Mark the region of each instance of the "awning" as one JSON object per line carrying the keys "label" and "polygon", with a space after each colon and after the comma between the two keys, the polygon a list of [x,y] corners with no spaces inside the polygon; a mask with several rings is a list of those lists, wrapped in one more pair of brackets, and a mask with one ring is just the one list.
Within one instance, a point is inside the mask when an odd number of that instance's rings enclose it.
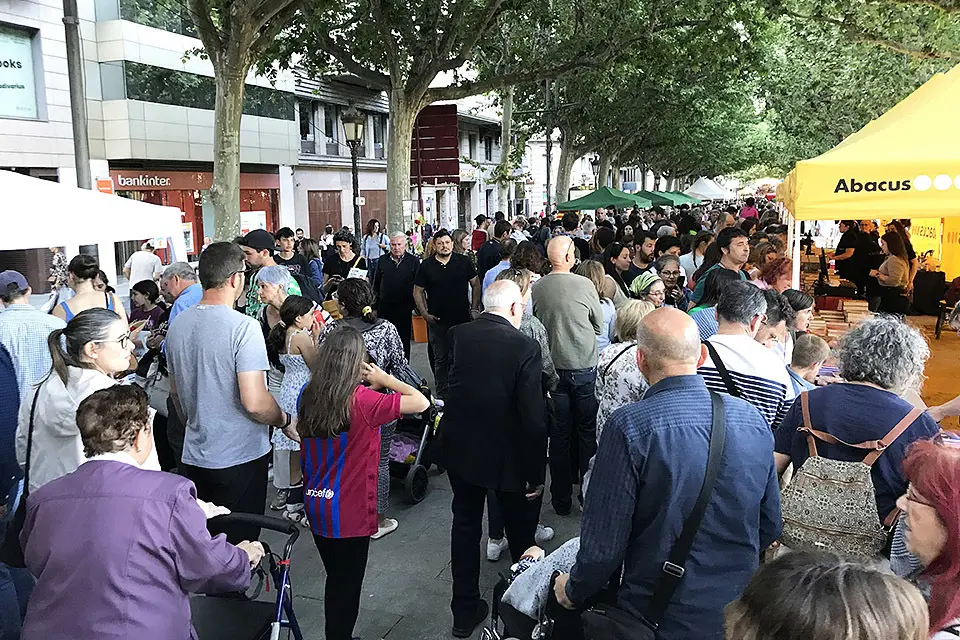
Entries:
{"label": "awning", "polygon": [[604,186],[587,195],[558,205],[558,211],[583,211],[607,207],[630,208],[636,205],[645,209],[654,205],[649,199]]}

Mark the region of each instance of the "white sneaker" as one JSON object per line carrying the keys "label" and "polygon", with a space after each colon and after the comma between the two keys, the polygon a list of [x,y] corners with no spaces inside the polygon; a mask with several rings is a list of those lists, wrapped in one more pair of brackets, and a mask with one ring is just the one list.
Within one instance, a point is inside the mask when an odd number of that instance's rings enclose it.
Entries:
{"label": "white sneaker", "polygon": [[488,560],[492,562],[497,562],[500,558],[502,553],[509,548],[507,540],[505,537],[498,540],[492,539],[488,539],[486,555]]}
{"label": "white sneaker", "polygon": [[535,535],[535,540],[538,546],[540,546],[545,542],[552,540],[555,536],[555,532],[553,528],[538,523]]}
{"label": "white sneaker", "polygon": [[377,532],[370,537],[374,540],[378,540],[398,529],[399,524],[397,520],[390,518],[385,518],[383,526],[378,527]]}

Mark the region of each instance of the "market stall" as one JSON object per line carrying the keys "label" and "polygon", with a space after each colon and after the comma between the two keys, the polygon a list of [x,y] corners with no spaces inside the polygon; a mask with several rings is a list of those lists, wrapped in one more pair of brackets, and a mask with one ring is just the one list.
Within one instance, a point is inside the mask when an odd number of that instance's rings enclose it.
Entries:
{"label": "market stall", "polygon": [[960,102],[960,66],[945,74],[938,74],[893,108],[846,139],[833,149],[815,158],[799,162],[776,191],[777,195],[795,221],[813,220],[910,218],[914,220],[913,241],[918,252],[930,250],[949,280],[960,275],[960,141],[960,131],[955,124],[956,105]]}
{"label": "market stall", "polygon": [[736,195],[725,189],[709,178],[703,177],[699,177],[690,187],[683,191],[683,194],[690,196],[699,200],[732,200],[736,199]]}
{"label": "market stall", "polygon": [[3,217],[9,221],[6,232],[0,234],[0,250],[17,250],[56,246],[65,247],[68,256],[77,253],[80,245],[97,245],[100,266],[112,281],[116,281],[117,268],[114,249],[114,242],[152,239],[167,246],[170,261],[185,261],[187,256],[181,210],[175,208],[153,205],[113,195],[77,188],[8,171],[0,171],[0,190],[3,194]]}
{"label": "market stall", "polygon": [[607,186],[603,186],[595,191],[582,197],[557,205],[558,211],[588,211],[606,207],[629,208],[636,206],[643,208],[650,208],[654,204],[648,199],[634,194],[630,194]]}

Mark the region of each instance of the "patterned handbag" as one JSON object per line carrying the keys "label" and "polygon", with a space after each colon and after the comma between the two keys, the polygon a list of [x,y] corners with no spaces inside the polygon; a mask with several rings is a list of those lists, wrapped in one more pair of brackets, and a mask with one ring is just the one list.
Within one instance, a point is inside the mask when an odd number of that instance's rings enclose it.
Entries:
{"label": "patterned handbag", "polygon": [[[794,478],[781,494],[781,507],[783,519],[782,544],[794,550],[825,550],[844,555],[877,557],[886,545],[890,529],[896,521],[897,510],[888,515],[882,524],[877,512],[875,490],[871,474],[871,467],[887,447],[895,441],[923,412],[915,407],[889,432],[879,440],[853,444],[847,443],[828,433],[813,429],[811,425],[808,394],[803,392],[800,397],[804,423],[798,430],[805,433],[809,449],[809,457],[795,473]],[[849,462],[828,459],[817,455],[816,440],[870,451],[861,462]]]}

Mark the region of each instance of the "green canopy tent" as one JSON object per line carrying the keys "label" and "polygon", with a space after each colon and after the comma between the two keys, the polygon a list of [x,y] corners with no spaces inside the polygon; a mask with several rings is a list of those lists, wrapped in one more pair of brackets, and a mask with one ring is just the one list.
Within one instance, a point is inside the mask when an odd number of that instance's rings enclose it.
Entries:
{"label": "green canopy tent", "polygon": [[674,200],[663,193],[643,190],[639,191],[633,195],[648,199],[652,202],[651,206],[675,206]]}
{"label": "green canopy tent", "polygon": [[688,203],[686,204],[697,205],[702,204],[702,201],[687,195],[679,191],[670,191],[669,194],[675,196],[679,197],[683,199],[680,204]]}
{"label": "green canopy tent", "polygon": [[609,207],[630,208],[636,205],[645,209],[654,205],[650,199],[621,191],[607,186],[604,186],[587,195],[558,205],[558,211],[568,211],[589,210]]}

